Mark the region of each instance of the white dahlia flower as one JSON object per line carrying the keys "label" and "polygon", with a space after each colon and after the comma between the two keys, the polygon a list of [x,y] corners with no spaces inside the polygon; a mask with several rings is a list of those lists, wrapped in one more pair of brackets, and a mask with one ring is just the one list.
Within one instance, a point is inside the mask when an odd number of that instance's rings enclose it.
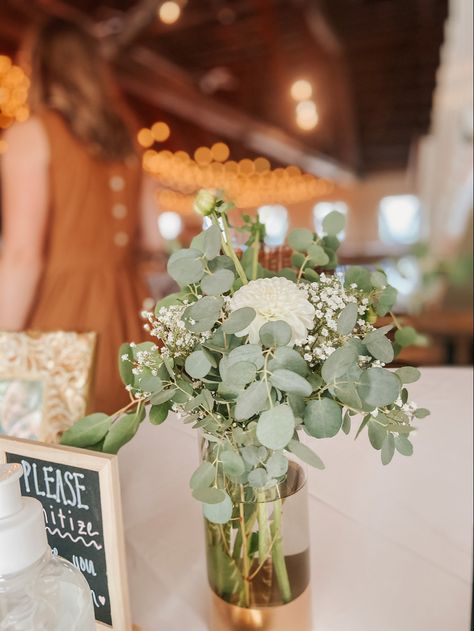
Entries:
{"label": "white dahlia flower", "polygon": [[307,335],[307,331],[314,327],[315,307],[308,301],[306,290],[298,287],[295,283],[283,277],[273,277],[271,278],[259,279],[251,281],[239,289],[230,300],[229,305],[231,311],[246,307],[252,307],[256,312],[256,317],[249,326],[236,334],[240,337],[249,335],[249,343],[259,343],[259,329],[267,322],[280,320],[286,322],[292,330],[292,336],[289,345],[302,343]]}

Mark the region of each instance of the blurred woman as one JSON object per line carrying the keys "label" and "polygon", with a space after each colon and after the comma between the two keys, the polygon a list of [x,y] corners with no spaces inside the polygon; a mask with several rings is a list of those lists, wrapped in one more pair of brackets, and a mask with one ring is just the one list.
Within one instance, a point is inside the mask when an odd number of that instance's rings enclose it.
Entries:
{"label": "blurred woman", "polygon": [[77,25],[54,18],[39,31],[31,55],[31,117],[27,122],[12,126],[5,136],[9,148],[2,160],[3,219],[3,246],[0,258],[0,330],[18,331],[23,329],[93,331],[99,334],[95,406],[109,413],[128,401],[118,377],[117,355],[120,344],[126,340],[140,341],[143,334],[139,314],[148,291],[136,271],[138,250],[153,251],[160,247],[155,210],[149,183],[143,180],[130,117],[119,96],[95,39]]}

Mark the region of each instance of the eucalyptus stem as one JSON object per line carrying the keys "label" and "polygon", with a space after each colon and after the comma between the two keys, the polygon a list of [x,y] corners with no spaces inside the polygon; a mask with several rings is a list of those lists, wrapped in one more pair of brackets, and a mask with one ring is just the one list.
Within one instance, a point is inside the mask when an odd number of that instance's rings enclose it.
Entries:
{"label": "eucalyptus stem", "polygon": [[241,500],[239,504],[239,517],[240,527],[242,534],[242,564],[243,586],[243,601],[241,605],[248,608],[250,605],[250,585],[249,580],[250,568],[250,564],[248,552],[248,543],[245,525],[245,518],[244,491],[242,486],[241,488]]}
{"label": "eucalyptus stem", "polygon": [[267,504],[265,500],[264,494],[258,492],[256,505],[257,507],[258,535],[258,549],[260,564],[263,565],[270,553],[271,545],[271,536],[267,508]]}
{"label": "eucalyptus stem", "polygon": [[[237,272],[244,285],[249,283],[241,263],[234,249],[231,244],[230,227],[226,215],[222,214],[221,216],[224,234],[221,237],[221,241],[223,250],[232,260],[235,266]],[[212,216],[212,222],[220,228],[217,216],[214,212]]]}
{"label": "eucalyptus stem", "polygon": [[257,277],[258,267],[258,260],[260,249],[260,239],[257,231],[254,242],[252,246],[253,247],[252,270],[252,278],[254,281]]}
{"label": "eucalyptus stem", "polygon": [[273,521],[271,527],[271,533],[274,539],[272,554],[274,569],[283,603],[291,602],[292,598],[291,588],[288,575],[284,553],[281,528],[282,514],[282,500],[278,499],[274,503]]}

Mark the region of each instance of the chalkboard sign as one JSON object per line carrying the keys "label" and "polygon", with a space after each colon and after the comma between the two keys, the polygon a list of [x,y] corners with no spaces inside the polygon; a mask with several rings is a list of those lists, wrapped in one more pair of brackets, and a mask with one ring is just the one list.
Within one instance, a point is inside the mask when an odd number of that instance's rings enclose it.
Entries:
{"label": "chalkboard sign", "polygon": [[34,497],[42,503],[48,539],[50,547],[81,570],[89,584],[94,605],[97,628],[118,631],[129,631],[130,627],[123,538],[121,507],[116,456],[67,447],[50,445],[29,441],[4,437],[0,437],[0,462],[21,463],[24,473],[21,479],[22,494]]}

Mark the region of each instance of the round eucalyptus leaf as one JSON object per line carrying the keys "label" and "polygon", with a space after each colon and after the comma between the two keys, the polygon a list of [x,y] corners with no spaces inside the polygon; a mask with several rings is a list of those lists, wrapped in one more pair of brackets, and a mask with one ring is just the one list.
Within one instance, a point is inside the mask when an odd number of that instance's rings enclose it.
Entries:
{"label": "round eucalyptus leaf", "polygon": [[142,418],[140,412],[132,412],[121,416],[112,424],[105,438],[102,450],[107,453],[116,454],[120,448],[132,439],[136,433],[140,424]]}
{"label": "round eucalyptus leaf", "polygon": [[396,373],[400,379],[403,384],[407,384],[417,382],[421,375],[421,372],[417,368],[409,366],[405,366],[396,370]]}
{"label": "round eucalyptus leaf", "polygon": [[322,377],[326,383],[331,383],[334,379],[343,375],[356,363],[358,355],[356,350],[352,345],[347,345],[337,349],[327,358],[323,364],[321,372]]}
{"label": "round eucalyptus leaf", "polygon": [[220,269],[228,269],[235,272],[235,267],[233,262],[230,257],[224,255],[220,255],[208,262],[209,271],[214,272]]}
{"label": "round eucalyptus leaf", "polygon": [[299,268],[305,263],[305,256],[303,253],[299,252],[294,252],[291,257],[291,262],[294,267]]}
{"label": "round eucalyptus leaf", "polygon": [[191,249],[183,249],[172,254],[168,261],[167,268],[169,275],[181,285],[186,285],[199,282],[204,274],[204,265],[201,259],[202,254],[199,250]]}
{"label": "round eucalyptus leaf", "polygon": [[222,323],[222,329],[225,333],[230,334],[238,333],[248,327],[255,318],[256,314],[255,309],[248,307],[243,307],[231,313],[227,319]]}
{"label": "round eucalyptus leaf", "polygon": [[307,250],[310,261],[313,265],[318,266],[323,266],[329,264],[329,257],[323,248],[319,245],[314,243],[309,246]]}
{"label": "round eucalyptus leaf", "polygon": [[341,428],[342,424],[342,411],[340,406],[334,400],[327,398],[321,398],[323,399],[310,401],[306,407],[304,418],[304,423],[307,430],[310,435],[316,438],[327,438],[335,436]]}
{"label": "round eucalyptus leaf", "polygon": [[375,420],[370,419],[368,423],[368,434],[370,442],[374,449],[379,450],[381,449],[387,435],[387,429],[382,425]]}
{"label": "round eucalyptus leaf", "polygon": [[226,496],[225,491],[216,488],[211,486],[200,486],[193,489],[192,496],[196,499],[208,505],[217,505],[224,501]]}
{"label": "round eucalyptus leaf", "polygon": [[293,230],[289,233],[287,241],[289,246],[294,249],[303,251],[307,249],[313,242],[314,237],[312,232],[310,230],[303,228],[298,228]]}
{"label": "round eucalyptus leaf", "polygon": [[176,392],[176,388],[167,388],[169,389],[164,389],[159,392],[152,395],[150,401],[152,405],[159,405],[163,403],[172,399]]}
{"label": "round eucalyptus leaf", "polygon": [[212,274],[208,274],[203,277],[201,281],[201,287],[204,294],[212,296],[216,296],[228,292],[231,288],[235,279],[234,273],[227,269],[221,269]]}
{"label": "round eucalyptus leaf", "polygon": [[393,307],[396,301],[398,293],[396,289],[389,285],[384,288],[379,296],[376,307],[376,311],[377,315],[382,316],[386,315]]}
{"label": "round eucalyptus leaf", "polygon": [[387,285],[387,278],[384,272],[379,271],[375,271],[371,273],[370,278],[371,283],[374,288],[379,289],[384,289]]}
{"label": "round eucalyptus leaf", "polygon": [[266,447],[273,450],[279,450],[285,448],[292,437],[295,429],[294,415],[289,405],[283,404],[274,407],[262,413],[258,421],[256,433],[258,439],[261,444]]}
{"label": "round eucalyptus leaf", "polygon": [[233,507],[231,499],[225,492],[221,491],[224,495],[224,499],[217,503],[204,503],[203,508],[203,512],[206,519],[212,523],[221,524],[225,524],[232,518]]}
{"label": "round eucalyptus leaf", "polygon": [[211,463],[207,461],[203,461],[194,472],[190,480],[190,488],[193,490],[200,488],[205,488],[209,487],[214,482],[216,473],[216,469]]}
{"label": "round eucalyptus leaf", "polygon": [[245,465],[243,460],[240,455],[233,451],[228,450],[224,451],[220,454],[220,459],[222,463],[224,471],[226,474],[237,477],[242,475],[245,470]]}
{"label": "round eucalyptus leaf", "polygon": [[287,473],[289,463],[287,458],[282,453],[276,452],[272,454],[265,464],[266,469],[268,474],[271,478],[279,478]]}
{"label": "round eucalyptus leaf", "polygon": [[430,415],[430,411],[428,409],[424,408],[417,408],[419,409],[415,410],[414,415],[416,418],[421,419],[426,417]]}
{"label": "round eucalyptus leaf", "polygon": [[327,215],[323,218],[322,225],[323,229],[326,234],[335,236],[344,229],[346,221],[345,216],[341,213],[335,210],[333,210]]}
{"label": "round eucalyptus leaf", "polygon": [[296,373],[286,369],[283,368],[274,370],[269,378],[274,387],[285,392],[298,395],[305,397],[310,396],[313,390],[312,385],[303,377]]}
{"label": "round eucalyptus leaf", "polygon": [[144,374],[138,378],[138,385],[143,392],[156,393],[160,392],[163,388],[163,384],[161,379],[157,376],[153,375],[148,371],[148,374]]}
{"label": "round eucalyptus leaf", "polygon": [[209,360],[206,355],[202,350],[192,352],[186,359],[185,362],[185,369],[189,376],[195,379],[200,379],[206,376],[209,372],[212,366]]}
{"label": "round eucalyptus leaf", "polygon": [[248,475],[248,482],[252,487],[256,488],[260,488],[265,486],[268,480],[268,476],[266,470],[262,466],[251,471]]}
{"label": "round eucalyptus leaf", "polygon": [[184,313],[184,317],[194,319],[192,320],[211,319],[218,320],[224,300],[220,298],[208,296],[204,296],[187,308]]}
{"label": "round eucalyptus leaf", "polygon": [[394,358],[394,351],[393,346],[389,339],[381,333],[380,334],[370,335],[365,342],[367,349],[374,358],[386,363],[390,363]]}
{"label": "round eucalyptus leaf", "polygon": [[320,278],[319,274],[314,270],[310,268],[306,268],[303,273],[303,277],[310,282],[319,282]]}
{"label": "round eucalyptus leaf", "polygon": [[292,335],[292,331],[290,327],[286,322],[278,320],[279,321],[274,321],[268,322],[261,327],[259,333],[262,344],[267,347],[285,346],[290,342]]}
{"label": "round eucalyptus leaf", "polygon": [[358,316],[358,308],[356,303],[351,302],[346,305],[341,312],[338,319],[337,324],[337,330],[340,335],[348,335],[351,333],[357,322]]}
{"label": "round eucalyptus leaf", "polygon": [[240,452],[245,462],[250,466],[254,466],[260,462],[259,450],[256,446],[252,445],[249,445],[241,447]]}
{"label": "round eucalyptus leaf", "polygon": [[296,282],[297,280],[297,275],[295,271],[293,269],[289,268],[283,268],[278,272],[278,276],[286,278],[291,281]]}
{"label": "round eucalyptus leaf", "polygon": [[416,331],[413,327],[409,326],[405,326],[395,332],[395,340],[400,346],[404,347],[412,345],[416,341],[417,335]]}
{"label": "round eucalyptus leaf", "polygon": [[269,363],[269,367],[272,371],[278,368],[285,368],[298,374],[304,377],[308,374],[308,365],[301,355],[295,350],[287,346],[282,346],[277,348],[274,354],[274,358]]}
{"label": "round eucalyptus leaf", "polygon": [[368,269],[360,266],[351,266],[346,270],[345,275],[345,280],[344,282],[346,287],[350,287],[351,284],[356,284],[358,288],[365,291],[369,291],[372,289],[372,285],[370,281],[370,273]]}
{"label": "round eucalyptus leaf", "polygon": [[265,408],[268,402],[268,393],[266,384],[262,381],[258,381],[251,384],[247,389],[240,393],[237,399],[234,415],[235,415],[236,420],[244,420],[250,418]]}
{"label": "round eucalyptus leaf", "polygon": [[386,465],[390,463],[393,457],[395,449],[395,440],[393,434],[389,432],[386,436],[383,444],[381,450],[381,456],[382,464]]}
{"label": "round eucalyptus leaf", "polygon": [[[125,343],[120,346],[119,353],[119,373],[122,381],[126,386],[133,385],[135,377],[133,373],[133,354],[132,347],[127,343]],[[127,359],[121,359],[126,356],[127,356]]]}
{"label": "round eucalyptus leaf", "polygon": [[397,451],[401,454],[405,456],[411,456],[413,453],[413,446],[409,439],[404,436],[395,437],[395,447]]}
{"label": "round eucalyptus leaf", "polygon": [[221,232],[218,226],[212,225],[204,231],[204,235],[203,239],[202,244],[204,255],[207,260],[211,260],[215,258],[220,254],[221,246]]}
{"label": "round eucalyptus leaf", "polygon": [[363,400],[370,405],[377,407],[389,405],[397,399],[400,393],[401,387],[401,381],[395,373],[383,368],[370,368],[364,371],[360,377],[358,391]]}
{"label": "round eucalyptus leaf", "polygon": [[244,361],[254,363],[257,369],[261,369],[264,364],[264,359],[261,346],[257,344],[245,344],[230,351],[228,358],[229,362],[229,367],[238,362]]}
{"label": "round eucalyptus leaf", "polygon": [[255,380],[257,370],[255,364],[248,362],[236,362],[238,363],[232,364],[231,368],[227,370],[226,380],[230,383],[240,386],[245,385]]}
{"label": "round eucalyptus leaf", "polygon": [[321,470],[325,469],[324,463],[314,451],[306,445],[296,440],[292,439],[288,445],[288,449],[295,455],[307,464],[313,467]]}

